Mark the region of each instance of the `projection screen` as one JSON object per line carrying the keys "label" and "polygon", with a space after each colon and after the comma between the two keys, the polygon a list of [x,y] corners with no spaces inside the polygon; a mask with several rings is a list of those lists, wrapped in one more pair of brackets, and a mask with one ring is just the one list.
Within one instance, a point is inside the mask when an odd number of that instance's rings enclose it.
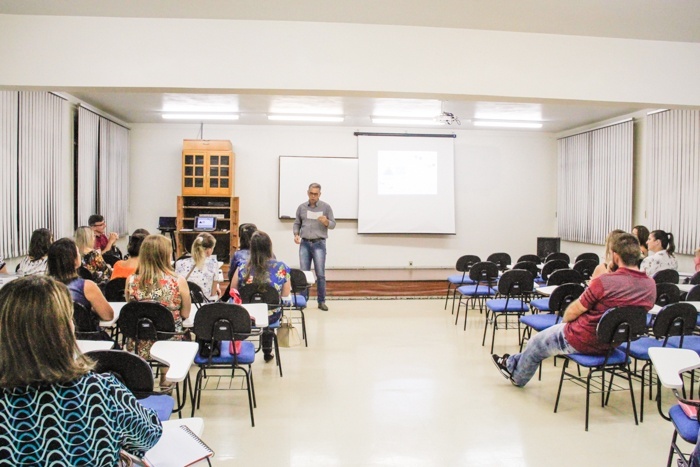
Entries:
{"label": "projection screen", "polygon": [[408,233],[455,234],[454,141],[453,137],[407,136],[374,136],[358,135],[359,182],[358,233]]}

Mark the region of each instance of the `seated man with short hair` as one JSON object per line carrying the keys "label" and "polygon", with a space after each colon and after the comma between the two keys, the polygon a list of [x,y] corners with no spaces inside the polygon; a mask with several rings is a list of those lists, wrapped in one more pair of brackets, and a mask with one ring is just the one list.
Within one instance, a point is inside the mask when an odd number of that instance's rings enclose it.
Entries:
{"label": "seated man with short hair", "polygon": [[93,247],[95,250],[99,250],[103,255],[112,249],[115,243],[119,238],[118,234],[114,232],[107,234],[106,231],[106,223],[104,217],[98,214],[92,214],[88,220],[88,224],[95,234],[95,243]]}
{"label": "seated man with short hair", "polygon": [[632,234],[621,234],[614,241],[612,248],[613,265],[608,273],[591,280],[590,285],[579,298],[570,304],[565,311],[562,323],[553,326],[535,335],[528,343],[524,352],[514,355],[492,356],[494,362],[503,376],[519,387],[525,386],[534,375],[539,365],[544,359],[558,355],[577,353],[600,355],[604,354],[610,349],[609,345],[601,343],[597,340],[596,328],[605,311],[615,307],[630,306],[641,307],[648,311],[653,307],[656,297],[656,283],[637,267],[641,252],[638,240]]}

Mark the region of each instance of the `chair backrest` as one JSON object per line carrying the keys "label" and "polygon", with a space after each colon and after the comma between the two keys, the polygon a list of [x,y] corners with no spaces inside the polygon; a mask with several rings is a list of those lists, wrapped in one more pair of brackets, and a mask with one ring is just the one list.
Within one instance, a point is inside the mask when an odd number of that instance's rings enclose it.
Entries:
{"label": "chair backrest", "polygon": [[688,293],[685,299],[685,301],[700,301],[700,286],[696,285],[696,286],[692,287]]}
{"label": "chair backrest", "polygon": [[585,289],[583,285],[580,283],[566,283],[558,286],[553,292],[549,299],[549,307],[551,311],[555,312],[560,316],[572,302],[579,298]]}
{"label": "chair backrest", "polygon": [[695,285],[700,285],[700,272],[697,272],[690,278],[689,283]]}
{"label": "chair backrest", "polygon": [[675,270],[669,269],[665,269],[667,270],[662,270],[657,272],[653,277],[654,281],[658,284],[660,283],[664,283],[679,284],[679,273]]}
{"label": "chair backrest", "polygon": [[537,264],[531,261],[519,261],[519,262],[515,264],[512,268],[513,269],[519,269],[526,270],[532,273],[533,277],[537,276],[539,271],[538,272]]}
{"label": "chair backrest", "polygon": [[697,311],[693,305],[687,303],[680,302],[667,305],[660,310],[656,317],[652,328],[655,338],[667,338],[671,336],[680,336],[692,334],[696,325],[697,315]]}
{"label": "chair backrest", "polygon": [[655,304],[663,307],[670,304],[676,303],[680,301],[680,290],[677,285],[669,283],[656,283],[656,299]]}
{"label": "chair backrest", "polygon": [[532,292],[534,284],[534,276],[529,271],[521,269],[505,271],[505,273],[500,277],[498,284],[498,290],[499,294],[509,297],[517,297]]}
{"label": "chair backrest", "polygon": [[569,283],[582,284],[584,281],[583,275],[578,271],[571,269],[559,269],[552,272],[549,276],[547,280],[547,285],[549,286],[566,284]]}
{"label": "chair backrest", "polygon": [[508,265],[512,264],[511,258],[509,254],[502,252],[490,254],[486,261],[489,261],[495,263],[500,271],[504,271],[507,269]]}
{"label": "chair backrest", "polygon": [[589,280],[595,269],[599,265],[598,261],[585,259],[576,262],[573,267],[573,269],[579,271],[583,276],[585,280]]}
{"label": "chair backrest", "polygon": [[568,265],[570,262],[570,258],[568,254],[561,252],[553,252],[555,253],[550,253],[545,259],[545,263],[546,263],[553,260],[561,260],[565,261]]}
{"label": "chair backrest", "polygon": [[638,339],[646,330],[646,309],[639,307],[618,307],[607,310],[599,321],[596,332],[598,340],[603,343],[616,345]]}
{"label": "chair backrest", "polygon": [[562,269],[569,269],[569,262],[561,259],[548,260],[548,261],[544,263],[543,268],[542,266],[541,276],[544,281],[547,281],[549,277],[554,271]]}
{"label": "chair backrest", "polygon": [[534,254],[525,254],[518,258],[517,262],[519,263],[523,261],[529,261],[533,262],[537,264],[541,263],[542,261],[540,257]]}
{"label": "chair backrest", "polygon": [[122,307],[118,321],[118,325],[124,337],[139,340],[161,340],[168,339],[176,334],[175,327],[174,318],[171,311],[161,304],[153,301],[135,301],[127,303]]}
{"label": "chair backrest", "polygon": [[575,262],[577,262],[583,260],[591,260],[596,261],[597,264],[600,264],[600,260],[599,256],[595,253],[583,253],[581,254],[580,254],[576,257]]}
{"label": "chair backrest", "polygon": [[99,322],[99,317],[80,303],[74,302],[73,305],[74,310],[73,317],[76,335],[80,338],[84,337],[88,337],[91,335],[100,333]]}
{"label": "chair backrest", "polygon": [[122,260],[122,256],[121,251],[117,249],[116,250],[112,249],[114,250],[110,250],[102,255],[104,260],[109,266],[113,267],[116,262]]}
{"label": "chair backrest", "polygon": [[217,302],[213,303],[204,304],[195,316],[193,330],[196,335],[198,340],[209,342],[213,340],[219,341],[230,340],[244,340],[251,333],[251,319],[249,314],[246,309],[239,305]]}
{"label": "chair backrest", "polygon": [[254,303],[264,303],[268,305],[268,309],[274,309],[281,306],[281,302],[279,292],[270,284],[261,285],[253,284],[246,284],[239,288],[239,291],[243,304]]}
{"label": "chair backrest", "polygon": [[497,265],[492,262],[486,261],[484,262],[479,262],[473,265],[469,272],[469,277],[470,279],[479,283],[487,283],[489,286],[496,283],[499,273]]}
{"label": "chair backrest", "polygon": [[153,392],[154,382],[153,374],[150,365],[143,359],[139,356],[122,350],[100,350],[88,352],[86,355],[96,362],[94,371],[98,373],[109,373],[113,375],[121,382],[138,398],[148,397]]}
{"label": "chair backrest", "polygon": [[305,291],[310,287],[307,281],[306,276],[302,270],[298,269],[290,269],[291,292],[296,294],[301,293]]}
{"label": "chair backrest", "polygon": [[115,278],[117,279],[112,279],[105,285],[104,292],[105,297],[107,301],[114,302],[125,302],[125,294],[126,278]]}
{"label": "chair backrest", "polygon": [[187,281],[188,287],[190,291],[190,296],[193,304],[199,309],[202,304],[210,302],[209,298],[206,295],[199,285],[191,281]]}
{"label": "chair backrest", "polygon": [[462,272],[466,272],[468,273],[474,264],[481,262],[480,258],[475,255],[462,255],[457,261],[455,267],[457,271]]}

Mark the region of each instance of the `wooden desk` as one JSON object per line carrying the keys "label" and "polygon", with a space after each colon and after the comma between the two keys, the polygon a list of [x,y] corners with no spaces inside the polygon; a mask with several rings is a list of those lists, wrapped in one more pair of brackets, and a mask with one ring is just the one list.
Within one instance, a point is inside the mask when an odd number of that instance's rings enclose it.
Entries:
{"label": "wooden desk", "polygon": [[700,357],[694,350],[663,347],[649,349],[649,355],[662,385],[667,388],[679,390],[683,388],[683,383],[680,373],[691,370],[700,366]]}
{"label": "wooden desk", "polygon": [[102,350],[108,350],[112,349],[114,345],[114,341],[104,341],[82,340],[77,340],[77,344],[79,349],[82,353],[86,353],[91,351]]}

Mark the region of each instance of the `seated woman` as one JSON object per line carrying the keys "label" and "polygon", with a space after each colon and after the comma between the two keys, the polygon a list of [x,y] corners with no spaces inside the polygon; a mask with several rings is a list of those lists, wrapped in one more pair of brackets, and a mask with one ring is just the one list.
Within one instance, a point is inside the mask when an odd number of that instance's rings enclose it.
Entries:
{"label": "seated woman", "polygon": [[610,232],[607,237],[606,240],[605,261],[600,264],[596,267],[592,275],[591,274],[591,279],[594,279],[599,276],[608,272],[614,272],[614,268],[613,270],[609,269],[614,266],[612,255],[612,247],[617,239],[620,235],[625,233],[622,229],[617,229]]}
{"label": "seated woman", "polygon": [[649,235],[647,243],[649,252],[649,256],[644,259],[641,264],[640,269],[645,272],[648,276],[653,277],[658,271],[669,269],[677,270],[678,266],[677,261],[673,254],[675,249],[674,237],[672,233],[668,233],[662,230],[654,230]]}
{"label": "seated woman", "polygon": [[250,238],[257,230],[256,224],[246,223],[239,226],[239,249],[234,254],[231,259],[228,274],[228,279],[230,281],[238,269],[246,263],[250,256]]}
{"label": "seated woman", "polygon": [[649,229],[642,225],[633,226],[632,233],[639,240],[640,244],[640,248],[642,252],[642,255],[645,259],[648,255],[647,243],[649,236]]}
{"label": "seated woman", "polygon": [[0,257],[0,274],[7,274],[6,262],[4,261],[2,257]]}
{"label": "seated woman", "polygon": [[0,415],[0,456],[10,465],[118,465],[120,449],[139,457],[156,444],[162,434],[162,427],[155,412],[142,406],[130,391],[113,376],[92,373],[93,362],[79,352],[74,336],[72,319],[73,311],[71,299],[66,286],[46,276],[36,275],[17,279],[0,289]]}
{"label": "seated woman", "polygon": [[[185,278],[177,275],[171,266],[172,247],[169,239],[161,235],[149,235],[143,240],[139,254],[139,267],[138,272],[128,277],[126,282],[125,297],[127,301],[141,301],[148,300],[158,302],[172,312],[175,323],[175,332],[184,332],[183,320],[189,317],[191,305],[190,293]],[[150,360],[150,349],[155,341],[140,340],[138,349],[135,349],[135,343],[133,339],[126,339],[127,350],[132,352],[136,351],[142,358]],[[162,371],[160,380],[161,388],[165,390],[171,387],[165,380],[166,371]],[[175,336],[172,340],[185,340],[184,335]]]}
{"label": "seated woman", "polygon": [[127,247],[128,259],[118,261],[114,264],[110,280],[118,278],[126,278],[135,273],[139,265],[139,258],[138,258],[142,242],[146,237],[148,235],[134,233],[131,236]]}
{"label": "seated woman", "polygon": [[191,247],[192,256],[180,259],[176,263],[175,271],[187,281],[191,281],[199,286],[207,297],[219,296],[220,292],[215,281],[218,276],[219,266],[216,256],[213,256],[213,251],[216,244],[215,238],[210,233],[201,233],[194,240]]}
{"label": "seated woman", "polygon": [[[67,286],[73,301],[83,305],[87,310],[91,310],[100,318],[95,320],[94,332],[99,330],[98,321],[103,320],[108,321],[113,319],[114,311],[105,298],[100,289],[93,281],[80,278],[76,270],[82,265],[75,241],[69,238],[62,238],[53,243],[48,250],[47,258],[48,274],[55,279]],[[110,339],[105,333],[105,341]]]}
{"label": "seated woman", "polygon": [[28,255],[22,259],[16,269],[17,275],[22,276],[38,274],[45,274],[47,267],[47,255],[49,247],[53,241],[53,237],[51,231],[44,228],[34,230],[30,240]]}
{"label": "seated woman", "polygon": [[694,258],[695,272],[700,272],[700,248],[695,249]]}
{"label": "seated woman", "polygon": [[90,272],[92,276],[92,280],[99,285],[104,285],[110,280],[112,271],[111,267],[106,263],[102,256],[101,252],[93,247],[95,243],[95,236],[93,231],[90,227],[82,226],[77,229],[75,233],[75,240],[82,258],[82,266]]}
{"label": "seated woman", "polygon": [[[248,284],[272,284],[283,299],[290,296],[291,288],[290,268],[285,263],[276,260],[273,254],[271,238],[264,232],[258,231],[252,235],[250,243],[250,258],[238,271],[237,275],[233,276],[231,284],[232,289],[238,289],[239,285]],[[266,327],[262,336],[262,345],[265,361],[268,362],[273,359],[272,349],[273,331]],[[268,318],[270,324],[276,323],[282,317],[282,308],[270,310]]]}

